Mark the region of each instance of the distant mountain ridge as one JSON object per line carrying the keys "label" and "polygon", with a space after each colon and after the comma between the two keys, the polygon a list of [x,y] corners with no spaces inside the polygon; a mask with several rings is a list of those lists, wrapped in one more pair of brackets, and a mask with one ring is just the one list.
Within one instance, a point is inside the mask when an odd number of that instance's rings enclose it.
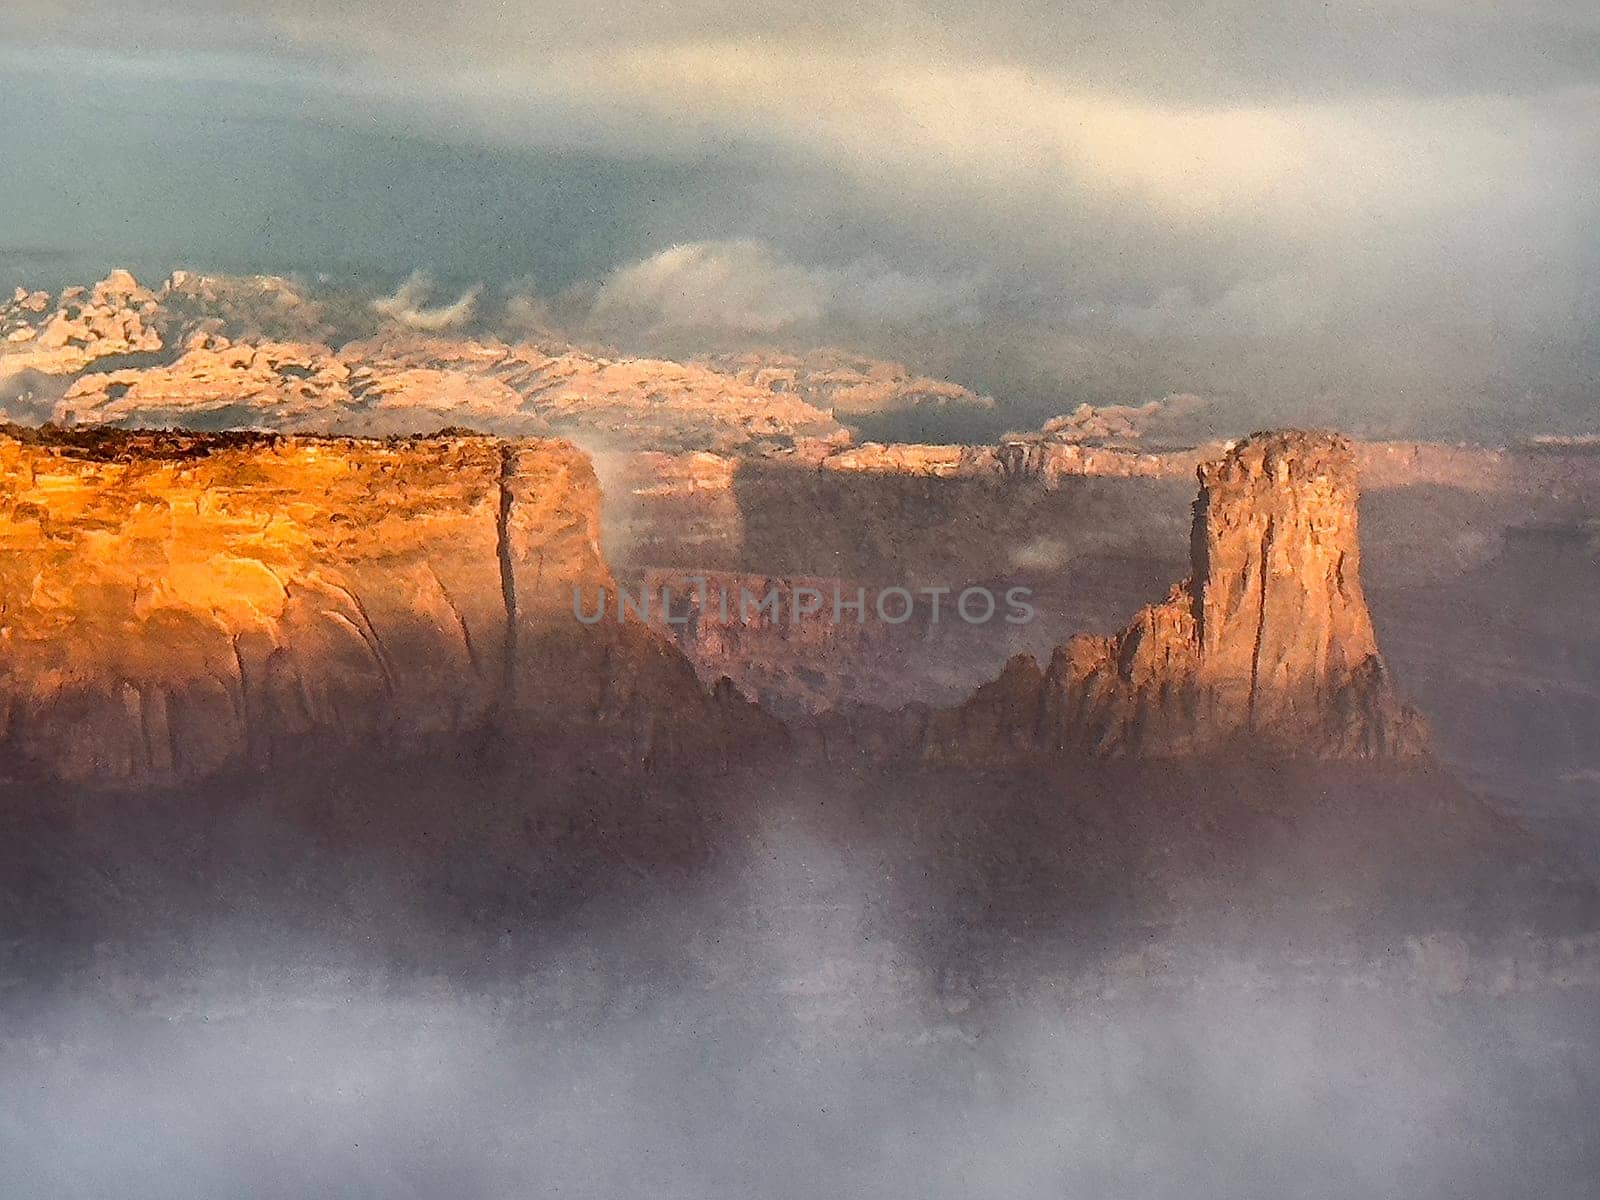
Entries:
{"label": "distant mountain ridge", "polygon": [[842,421],[933,406],[987,407],[993,402],[955,384],[920,377],[902,366],[827,350],[803,357],[773,352],[674,360],[620,355],[585,347],[545,330],[473,318],[470,304],[425,323],[379,299],[332,286],[312,287],[276,277],[229,278],[179,272],[153,290],[120,269],[92,286],[68,288],[58,295],[20,290],[0,306],[0,403],[13,421],[207,429],[256,428],[287,432],[361,435],[420,434],[454,423],[501,436],[586,435],[611,444],[656,450],[778,453],[805,442],[849,443]]}

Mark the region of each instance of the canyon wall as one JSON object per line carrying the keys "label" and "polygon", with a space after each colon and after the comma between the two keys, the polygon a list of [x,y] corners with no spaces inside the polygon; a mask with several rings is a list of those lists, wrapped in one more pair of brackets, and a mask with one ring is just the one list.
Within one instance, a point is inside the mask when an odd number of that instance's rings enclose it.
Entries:
{"label": "canyon wall", "polygon": [[318,753],[377,752],[497,726],[538,754],[568,732],[616,742],[641,761],[680,735],[716,743],[726,715],[675,652],[643,628],[612,625],[585,631],[571,617],[571,588],[611,583],[599,542],[600,489],[587,459],[566,442],[465,437],[386,442],[231,435],[83,434],[0,437],[0,727],[8,767],[74,781],[124,783],[178,780]]}
{"label": "canyon wall", "polygon": [[[154,782],[499,729],[537,756],[562,747],[611,747],[635,765],[728,758],[784,733],[738,695],[805,723],[836,706],[952,705],[912,722],[928,754],[981,762],[998,754],[1182,755],[1211,753],[1237,737],[1278,753],[1405,758],[1424,752],[1426,731],[1390,689],[1361,586],[1355,474],[1380,451],[1324,435],[1257,435],[1202,464],[1190,540],[1191,578],[1114,636],[1068,634],[1117,628],[1131,607],[1181,570],[1183,487],[1169,471],[1055,478],[972,466],[970,450],[865,449],[870,463],[825,447],[804,456],[742,461],[711,454],[599,456],[624,515],[607,514],[617,573],[601,554],[601,488],[588,458],[562,441],[458,436],[381,441],[251,434],[142,434],[15,430],[0,438],[0,766],[78,781]],[[798,621],[698,620],[688,629],[574,620],[571,591],[681,581],[698,574],[759,592],[808,580],[846,589],[1029,586],[1039,619],[1027,625]],[[1456,469],[1453,455],[1382,449],[1388,480],[1424,469],[1428,488]]]}
{"label": "canyon wall", "polygon": [[[1075,556],[1088,547],[1164,560],[1175,517],[1199,466],[1228,452],[1231,442],[1174,450],[1017,441],[991,445],[863,444],[849,447],[803,440],[789,453],[760,457],[649,452],[610,455],[607,489],[619,561],[646,567],[727,569],[902,580],[949,572],[948,559],[959,559],[970,580],[1028,572],[1030,563]],[[1475,539],[1486,553],[1501,528],[1521,521],[1553,527],[1583,516],[1600,481],[1600,454],[1585,446],[1495,448],[1400,442],[1352,442],[1352,452],[1365,494],[1390,499],[1403,492],[1415,498],[1390,507],[1438,508],[1444,531],[1416,522],[1386,522],[1381,529],[1386,549],[1396,548],[1410,573],[1449,574]]]}
{"label": "canyon wall", "polygon": [[961,618],[957,591],[933,593],[868,587],[846,579],[765,575],[703,569],[689,572],[655,568],[645,574],[639,593],[648,598],[650,622],[684,654],[707,686],[726,678],[742,695],[783,719],[805,720],[834,709],[866,703],[884,705],[936,698],[954,702],[970,693],[974,680],[985,678],[1025,642],[1015,618],[1021,609],[990,592],[988,609],[977,595],[968,599],[972,622]]}

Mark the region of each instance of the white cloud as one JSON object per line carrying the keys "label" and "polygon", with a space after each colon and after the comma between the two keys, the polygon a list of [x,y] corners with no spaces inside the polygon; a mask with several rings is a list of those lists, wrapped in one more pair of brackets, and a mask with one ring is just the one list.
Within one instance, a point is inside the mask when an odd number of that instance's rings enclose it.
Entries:
{"label": "white cloud", "polygon": [[591,316],[598,325],[649,330],[716,330],[745,334],[768,334],[829,319],[915,321],[935,316],[959,318],[973,303],[975,281],[911,275],[863,260],[845,265],[804,266],[782,257],[765,243],[751,239],[682,243],[612,271],[599,286]]}
{"label": "white cloud", "polygon": [[1274,233],[1315,233],[1315,223],[1364,221],[1381,211],[1389,221],[1489,201],[1516,202],[1537,175],[1525,147],[1551,109],[1493,96],[1436,102],[1409,96],[1332,99],[1247,98],[1226,103],[1159,101],[1101,90],[1022,64],[753,41],[701,41],[622,46],[577,54],[552,65],[537,86],[591,110],[633,114],[619,122],[660,131],[664,144],[688,148],[728,134],[771,144],[849,171],[859,182],[961,194],[961,200],[1032,206],[1050,234],[1062,210],[1080,206],[1086,191],[1113,205],[1134,201],[1174,223],[1244,218],[1268,223]]}
{"label": "white cloud", "polygon": [[476,313],[481,286],[470,289],[448,304],[432,308],[424,307],[435,286],[426,274],[418,272],[410,276],[393,295],[372,300],[371,307],[380,315],[417,331],[436,332],[459,328],[471,322]]}
{"label": "white cloud", "polygon": [[769,333],[791,325],[816,321],[823,313],[827,297],[825,287],[811,272],[776,257],[764,244],[750,240],[677,244],[641,261],[615,269],[600,286],[593,314],[602,323],[637,324],[660,329],[716,328],[745,333]]}
{"label": "white cloud", "polygon": [[[343,220],[371,243],[366,213],[406,216],[412,258],[496,278],[496,263],[567,285],[644,246],[682,243],[612,271],[596,294],[594,333],[715,330],[748,336],[822,324],[833,340],[950,374],[996,394],[1052,387],[1067,365],[1093,377],[1096,400],[1128,399],[1186,385],[1200,366],[1211,390],[1240,390],[1276,406],[1292,388],[1322,403],[1330,378],[1398,407],[1397,369],[1443,405],[1502,404],[1587,414],[1594,376],[1596,165],[1600,160],[1600,11],[1590,0],[1282,0],[1215,0],[1195,15],[1164,0],[1098,5],[958,5],[920,0],[876,10],[833,0],[798,7],[773,0],[700,0],[670,7],[648,0],[462,0],[454,5],[380,5],[371,0],[171,0],[167,4],[14,0],[20,37],[0,57],[26,85],[10,93],[23,110],[120,86],[119,115],[159,102],[181,118],[160,125],[206,142],[212,122],[187,120],[193,105],[229,97],[246,118],[335,127],[351,164],[372,147],[377,163],[340,218],[318,205],[307,225]],[[109,246],[137,227],[121,182],[141,183],[145,153],[58,235],[59,193],[88,170],[19,118],[0,151],[33,186],[18,235],[46,245],[93,230]],[[432,310],[415,294],[394,305],[394,319],[439,328],[474,314],[471,296]],[[433,164],[401,192],[366,203],[398,147]],[[1291,383],[1243,385],[1250,362],[1222,356],[1253,336]],[[218,245],[242,229],[292,227],[294,216],[259,213],[243,186]],[[519,206],[515,179],[575,177]],[[487,197],[494,222],[449,221],[467,197]],[[231,179],[236,166],[221,143],[194,157]],[[592,300],[576,289],[549,297],[563,319]],[[547,314],[507,303],[506,321],[538,330]],[[323,158],[288,155],[286,169],[324,174]],[[392,267],[390,242],[351,255]],[[436,147],[467,144],[474,154],[436,157]],[[1396,344],[1379,373],[1372,345]]]}

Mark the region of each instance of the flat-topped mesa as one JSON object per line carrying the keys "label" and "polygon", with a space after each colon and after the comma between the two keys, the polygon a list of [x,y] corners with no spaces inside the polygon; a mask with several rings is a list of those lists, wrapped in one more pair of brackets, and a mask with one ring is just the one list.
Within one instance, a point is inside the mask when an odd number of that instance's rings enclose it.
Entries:
{"label": "flat-topped mesa", "polygon": [[1355,455],[1347,439],[1327,433],[1256,434],[1200,468],[1191,539],[1192,576],[1114,637],[1077,636],[1056,650],[1046,670],[1021,657],[959,708],[933,715],[923,738],[928,753],[940,757],[1041,752],[1099,756],[1198,757],[1244,749],[1292,757],[1404,759],[1427,755],[1429,739],[1424,719],[1393,695],[1360,584]]}
{"label": "flat-topped mesa", "polygon": [[571,589],[612,583],[599,546],[600,488],[587,458],[565,441],[446,437],[387,442],[246,435],[81,433],[0,435],[0,751],[7,769],[77,782],[122,785],[181,781],[229,770],[416,749],[428,740],[498,730],[532,758],[580,742],[640,763],[678,754],[679,739],[706,748],[726,734],[721,704],[702,690],[681,656],[640,627],[581,628],[571,617]]}

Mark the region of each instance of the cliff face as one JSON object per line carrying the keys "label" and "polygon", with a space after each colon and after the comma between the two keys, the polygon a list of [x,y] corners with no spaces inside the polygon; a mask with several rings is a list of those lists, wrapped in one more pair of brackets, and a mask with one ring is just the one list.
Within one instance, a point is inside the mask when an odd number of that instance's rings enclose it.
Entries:
{"label": "cliff face", "polygon": [[586,457],[562,441],[465,438],[390,443],[235,436],[87,435],[42,443],[0,438],[0,725],[11,765],[77,781],[123,783],[180,779],[317,752],[373,751],[471,731],[493,721],[529,736],[576,729],[615,733],[630,756],[647,757],[670,732],[657,708],[681,714],[681,729],[714,742],[721,721],[685,663],[641,628],[580,629],[571,616],[571,588],[611,583],[599,546],[599,488]]}
{"label": "cliff face", "polygon": [[1057,649],[1046,669],[1021,656],[960,708],[934,715],[922,736],[928,752],[937,757],[979,757],[1026,752],[1162,756],[1206,755],[1241,741],[1273,753],[1324,758],[1411,758],[1427,753],[1428,735],[1421,717],[1397,700],[1389,684],[1360,584],[1354,453],[1345,439],[1330,435],[1292,433],[1254,436],[1201,468],[1191,539],[1192,576],[1114,637],[1078,636]]}

